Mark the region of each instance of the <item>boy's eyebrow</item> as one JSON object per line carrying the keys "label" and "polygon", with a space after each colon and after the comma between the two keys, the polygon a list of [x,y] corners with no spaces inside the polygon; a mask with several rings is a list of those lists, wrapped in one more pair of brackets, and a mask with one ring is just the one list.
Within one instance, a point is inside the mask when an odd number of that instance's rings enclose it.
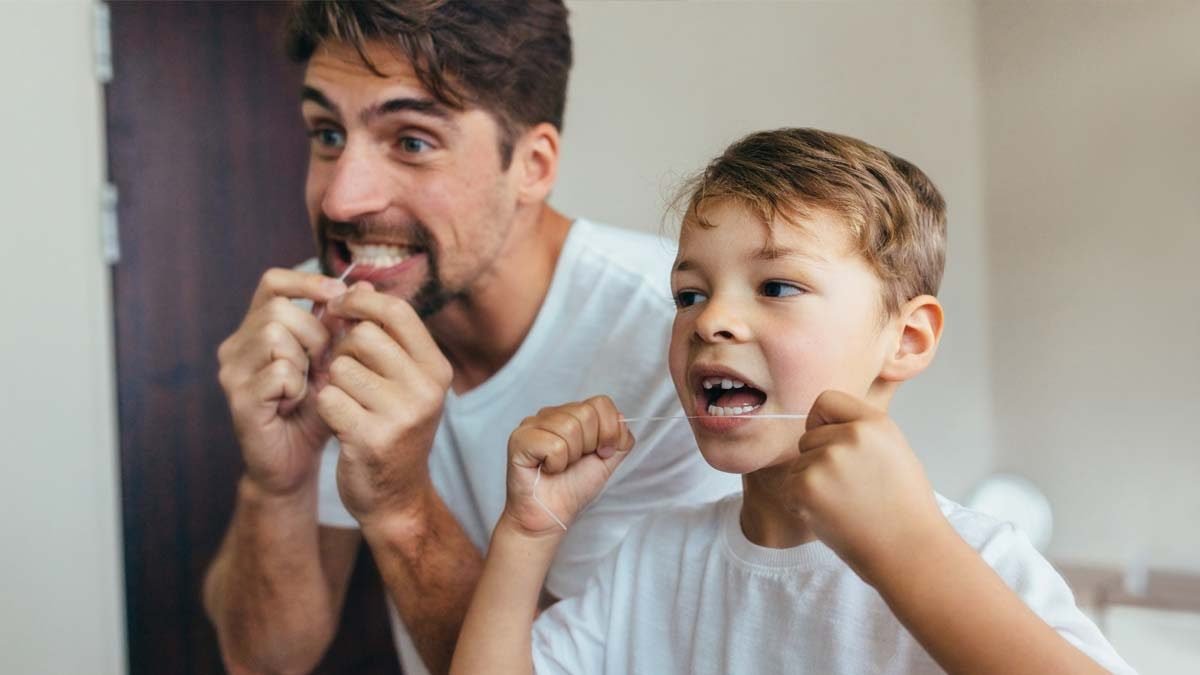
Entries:
{"label": "boy's eyebrow", "polygon": [[800,249],[781,247],[776,246],[768,244],[750,256],[752,260],[770,261],[785,258],[801,258],[823,263],[828,262],[826,258],[818,254]]}

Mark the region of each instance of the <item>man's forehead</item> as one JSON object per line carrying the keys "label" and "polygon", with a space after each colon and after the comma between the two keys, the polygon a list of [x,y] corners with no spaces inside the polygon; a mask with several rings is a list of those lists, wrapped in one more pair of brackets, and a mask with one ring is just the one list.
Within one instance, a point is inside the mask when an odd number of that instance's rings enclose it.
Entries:
{"label": "man's forehead", "polygon": [[308,61],[305,76],[305,86],[321,89],[327,96],[345,89],[386,90],[395,90],[410,97],[433,98],[421,82],[408,59],[397,50],[378,43],[370,43],[364,52],[371,63],[370,67],[353,45],[337,42],[326,42],[321,45]]}

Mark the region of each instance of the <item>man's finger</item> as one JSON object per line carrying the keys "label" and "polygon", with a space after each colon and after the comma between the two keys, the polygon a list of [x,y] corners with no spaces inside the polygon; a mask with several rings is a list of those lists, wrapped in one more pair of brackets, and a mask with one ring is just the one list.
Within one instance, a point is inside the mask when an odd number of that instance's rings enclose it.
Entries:
{"label": "man's finger", "polygon": [[343,283],[335,279],[319,274],[281,268],[272,268],[263,275],[251,301],[250,307],[251,311],[260,307],[276,297],[282,297],[290,299],[303,298],[318,302],[326,302],[344,293],[347,289]]}
{"label": "man's finger", "polygon": [[386,412],[396,403],[389,393],[392,384],[351,356],[342,355],[334,359],[329,368],[329,382],[351,396],[364,410],[380,413]]}
{"label": "man's finger", "polygon": [[445,363],[445,358],[417,313],[408,302],[357,285],[354,289],[329,303],[327,312],[345,319],[373,321],[378,324],[415,360],[425,366],[440,366]]}

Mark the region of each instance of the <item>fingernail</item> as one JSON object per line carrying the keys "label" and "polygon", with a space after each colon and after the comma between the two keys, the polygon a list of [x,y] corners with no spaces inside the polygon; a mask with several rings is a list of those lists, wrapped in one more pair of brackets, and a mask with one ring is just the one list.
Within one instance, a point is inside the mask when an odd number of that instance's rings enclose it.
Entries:
{"label": "fingernail", "polygon": [[330,278],[323,281],[322,286],[323,290],[332,295],[338,295],[346,292],[347,288],[343,282],[337,279]]}
{"label": "fingernail", "polygon": [[616,449],[610,446],[605,446],[597,449],[596,454],[602,459],[606,459],[612,456],[616,453]]}

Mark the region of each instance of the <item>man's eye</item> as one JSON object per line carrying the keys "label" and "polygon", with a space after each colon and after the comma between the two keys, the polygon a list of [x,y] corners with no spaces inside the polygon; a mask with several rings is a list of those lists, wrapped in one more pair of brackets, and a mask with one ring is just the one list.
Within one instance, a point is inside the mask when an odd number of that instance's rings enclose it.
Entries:
{"label": "man's eye", "polygon": [[693,305],[706,299],[705,295],[697,291],[685,290],[675,294],[675,303],[678,308],[685,308]]}
{"label": "man's eye", "polygon": [[309,136],[313,143],[325,149],[340,149],[344,147],[345,143],[345,134],[339,130],[327,127],[320,127],[309,132]]}
{"label": "man's eye", "polygon": [[770,297],[787,297],[801,294],[805,292],[802,288],[788,283],[776,281],[769,281],[763,284],[762,291],[763,295]]}
{"label": "man's eye", "polygon": [[406,153],[413,154],[418,154],[429,150],[432,146],[426,141],[422,139],[413,137],[402,137],[399,142],[400,149]]}

